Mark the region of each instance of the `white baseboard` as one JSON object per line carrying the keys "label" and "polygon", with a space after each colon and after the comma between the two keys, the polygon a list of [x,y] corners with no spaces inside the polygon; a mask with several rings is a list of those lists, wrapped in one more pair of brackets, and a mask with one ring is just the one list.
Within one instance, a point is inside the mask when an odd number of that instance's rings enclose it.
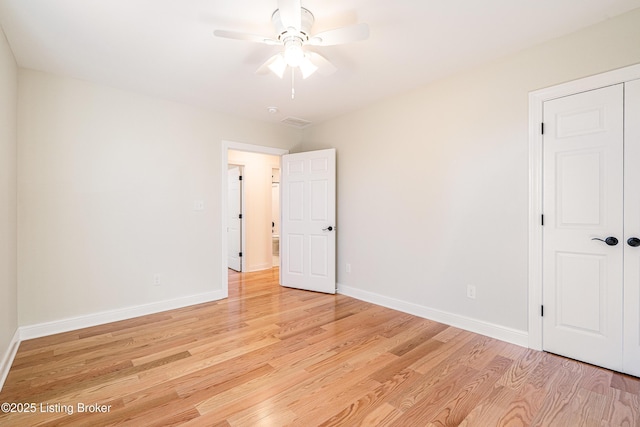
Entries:
{"label": "white baseboard", "polygon": [[528,335],[527,331],[518,330],[443,311],[388,297],[378,294],[339,284],[338,285],[338,293],[368,302],[452,326],[500,340],[524,347],[528,347]]}
{"label": "white baseboard", "polygon": [[2,389],[5,381],[7,377],[11,367],[19,346],[20,342],[20,333],[18,328],[14,334],[5,353],[0,361],[0,392]]}
{"label": "white baseboard", "polygon": [[261,264],[257,264],[252,266],[247,266],[246,270],[242,271],[245,272],[254,272],[261,271],[273,268],[273,264],[271,263],[265,263]]}
{"label": "white baseboard", "polygon": [[119,309],[96,313],[37,324],[18,327],[20,341],[26,340],[84,328],[132,318],[184,307],[197,304],[219,300],[225,298],[224,291],[219,291],[211,292],[152,303]]}

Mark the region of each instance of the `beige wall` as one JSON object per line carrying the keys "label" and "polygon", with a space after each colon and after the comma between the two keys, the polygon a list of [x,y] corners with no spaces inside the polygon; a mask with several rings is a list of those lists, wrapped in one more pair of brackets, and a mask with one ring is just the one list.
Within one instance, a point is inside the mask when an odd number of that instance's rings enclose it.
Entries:
{"label": "beige wall", "polygon": [[9,346],[17,328],[17,273],[16,266],[17,246],[16,191],[17,137],[16,131],[17,109],[17,66],[4,34],[0,27],[0,370],[5,355],[9,350]]}
{"label": "beige wall", "polygon": [[244,197],[245,240],[246,246],[243,250],[244,264],[244,271],[254,271],[272,268],[272,240],[271,233],[272,211],[272,182],[271,177],[273,168],[279,168],[280,160],[279,156],[268,155],[258,153],[229,150],[227,163],[244,166],[243,175]]}
{"label": "beige wall", "polygon": [[[301,132],[281,126],[237,119],[200,109],[75,80],[27,70],[20,70],[18,136],[19,249],[18,264],[19,286],[18,304],[20,325],[28,325],[221,291],[221,277],[227,266],[221,255],[221,140],[229,140],[289,149],[299,143]],[[194,200],[205,200],[205,211],[193,211]],[[153,284],[156,273],[161,277],[160,287]]]}
{"label": "beige wall", "polygon": [[[467,71],[305,130],[303,147],[307,150],[336,146],[338,155],[338,280],[341,285],[380,296],[522,331],[527,331],[528,146],[528,92],[551,85],[640,62],[640,13],[639,9],[603,23]],[[477,300],[466,299],[466,285],[477,286]],[[345,263],[351,263],[352,273],[345,273]]]}

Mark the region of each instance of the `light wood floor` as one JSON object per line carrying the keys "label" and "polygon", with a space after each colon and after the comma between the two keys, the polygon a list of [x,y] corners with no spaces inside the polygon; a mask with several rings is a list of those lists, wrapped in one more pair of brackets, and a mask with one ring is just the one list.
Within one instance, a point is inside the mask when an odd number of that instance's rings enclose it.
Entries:
{"label": "light wood floor", "polygon": [[[381,426],[640,426],[640,380],[547,353],[541,353],[339,295],[326,295],[278,287],[277,268],[266,272],[230,275],[229,299],[23,342],[0,396],[0,402],[36,403],[36,412],[0,414],[1,426],[63,425],[208,426],[362,425]],[[78,404],[110,405],[107,413],[78,412]],[[74,414],[61,411],[71,408]]]}

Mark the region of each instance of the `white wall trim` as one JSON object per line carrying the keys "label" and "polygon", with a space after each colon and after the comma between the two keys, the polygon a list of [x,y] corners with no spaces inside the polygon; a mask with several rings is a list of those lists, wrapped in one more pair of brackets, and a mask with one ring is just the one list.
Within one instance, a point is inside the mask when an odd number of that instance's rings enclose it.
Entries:
{"label": "white wall trim", "polygon": [[338,293],[371,303],[389,308],[459,328],[476,333],[524,347],[527,347],[528,339],[528,335],[526,331],[518,330],[443,311],[366,291],[344,285],[338,284]]}
{"label": "white wall trim", "polygon": [[528,281],[529,290],[528,319],[528,327],[529,347],[538,350],[543,350],[542,318],[540,314],[540,307],[543,301],[542,273],[542,229],[540,218],[543,213],[542,198],[542,154],[542,145],[543,139],[540,131],[540,127],[543,120],[543,103],[553,99],[600,88],[633,80],[640,79],[640,63],[600,74],[561,84],[529,93],[529,245],[528,250],[529,254]]}
{"label": "white wall trim", "polygon": [[244,271],[250,272],[253,272],[262,271],[273,268],[273,263],[261,263],[263,264],[258,264],[251,266]]}
{"label": "white wall trim", "polygon": [[5,381],[7,377],[11,367],[19,346],[20,342],[20,332],[18,328],[14,334],[5,353],[0,361],[0,392],[2,389]]}
{"label": "white wall trim", "polygon": [[56,334],[99,325],[133,318],[198,304],[220,300],[224,298],[222,291],[215,291],[189,296],[119,309],[95,313],[31,325],[18,327],[20,341]]}
{"label": "white wall trim", "polygon": [[[228,269],[226,268],[228,261],[228,246],[227,231],[228,223],[227,218],[228,206],[227,196],[228,176],[227,172],[228,164],[228,149],[240,151],[251,152],[279,156],[289,153],[289,150],[271,147],[250,144],[225,140],[222,140],[221,147],[221,192],[220,190],[221,197],[220,206],[221,210],[220,214],[221,222],[221,244],[222,266],[221,270],[222,274],[221,281],[224,298],[228,297]],[[246,266],[243,261],[243,272]],[[243,239],[244,237],[244,228],[243,230]]]}

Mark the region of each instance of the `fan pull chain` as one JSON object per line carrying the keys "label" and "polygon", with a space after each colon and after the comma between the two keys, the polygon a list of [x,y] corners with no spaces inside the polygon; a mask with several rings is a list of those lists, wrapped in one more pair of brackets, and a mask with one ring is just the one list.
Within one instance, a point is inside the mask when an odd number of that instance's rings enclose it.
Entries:
{"label": "fan pull chain", "polygon": [[291,97],[292,101],[295,97],[295,93],[294,82],[295,69],[293,67],[289,67],[291,68],[291,82],[292,88],[291,93]]}

